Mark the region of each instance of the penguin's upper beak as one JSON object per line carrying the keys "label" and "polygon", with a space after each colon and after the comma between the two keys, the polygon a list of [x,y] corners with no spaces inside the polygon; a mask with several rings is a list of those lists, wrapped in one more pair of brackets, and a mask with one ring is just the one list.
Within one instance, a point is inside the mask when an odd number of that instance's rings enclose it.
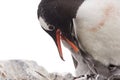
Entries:
{"label": "penguin's upper beak", "polygon": [[59,28],[58,30],[57,28],[56,33],[56,37],[55,42],[57,46],[59,53],[60,56],[62,60],[64,60],[62,52],[61,43],[61,39],[66,41],[72,48],[77,54],[79,50],[78,48],[73,42],[68,39],[63,35],[62,34]]}

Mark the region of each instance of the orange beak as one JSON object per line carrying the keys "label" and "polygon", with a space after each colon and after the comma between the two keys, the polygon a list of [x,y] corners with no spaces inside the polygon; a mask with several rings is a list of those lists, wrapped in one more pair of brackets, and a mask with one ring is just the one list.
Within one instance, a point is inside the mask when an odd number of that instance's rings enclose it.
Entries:
{"label": "orange beak", "polygon": [[77,54],[79,51],[78,47],[72,42],[65,37],[63,36],[61,36],[61,32],[60,29],[57,29],[56,34],[56,39],[57,43],[56,41],[59,53],[60,56],[63,61],[64,61],[62,51],[61,44],[61,40],[60,42],[61,38],[67,42]]}

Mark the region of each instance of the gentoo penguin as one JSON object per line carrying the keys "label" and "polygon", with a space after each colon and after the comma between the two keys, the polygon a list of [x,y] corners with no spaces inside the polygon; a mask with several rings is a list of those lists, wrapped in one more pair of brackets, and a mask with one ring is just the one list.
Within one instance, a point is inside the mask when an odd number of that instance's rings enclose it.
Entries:
{"label": "gentoo penguin", "polygon": [[74,53],[78,53],[81,49],[93,58],[92,62],[93,61],[97,62],[106,67],[118,67],[120,64],[120,35],[119,37],[120,31],[120,4],[119,6],[120,0],[42,0],[38,8],[38,18],[40,22],[42,27],[54,40],[58,48],[59,53],[61,58],[63,59],[63,57],[60,43],[60,39],[64,40],[73,50]]}
{"label": "gentoo penguin", "polygon": [[60,39],[64,40],[73,48],[76,53],[79,51],[79,50],[75,44],[74,42],[75,38],[74,31],[73,23],[73,19],[76,15],[77,9],[78,11],[79,5],[84,1],[79,0],[73,1],[75,0],[68,0],[70,1],[66,0],[42,0],[38,8],[38,17],[42,27],[54,40],[58,48],[59,54],[60,52],[60,56],[63,60],[62,50],[61,49]]}

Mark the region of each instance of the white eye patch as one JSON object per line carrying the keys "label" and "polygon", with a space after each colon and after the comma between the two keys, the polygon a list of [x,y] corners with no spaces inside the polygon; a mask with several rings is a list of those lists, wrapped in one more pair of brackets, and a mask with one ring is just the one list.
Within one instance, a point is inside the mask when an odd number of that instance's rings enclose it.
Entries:
{"label": "white eye patch", "polygon": [[45,30],[52,31],[56,28],[54,26],[48,25],[42,17],[41,18],[40,16],[39,21],[43,29],[44,28]]}

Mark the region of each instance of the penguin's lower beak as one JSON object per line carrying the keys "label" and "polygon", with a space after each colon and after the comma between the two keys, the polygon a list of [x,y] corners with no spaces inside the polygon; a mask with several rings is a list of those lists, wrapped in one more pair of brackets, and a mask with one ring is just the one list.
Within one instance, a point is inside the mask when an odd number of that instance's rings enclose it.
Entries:
{"label": "penguin's lower beak", "polygon": [[63,55],[62,52],[61,43],[61,39],[66,41],[72,48],[77,54],[79,50],[77,46],[72,42],[64,36],[62,34],[59,28],[58,30],[57,28],[56,33],[56,42],[59,53],[60,56],[63,61],[64,61]]}

